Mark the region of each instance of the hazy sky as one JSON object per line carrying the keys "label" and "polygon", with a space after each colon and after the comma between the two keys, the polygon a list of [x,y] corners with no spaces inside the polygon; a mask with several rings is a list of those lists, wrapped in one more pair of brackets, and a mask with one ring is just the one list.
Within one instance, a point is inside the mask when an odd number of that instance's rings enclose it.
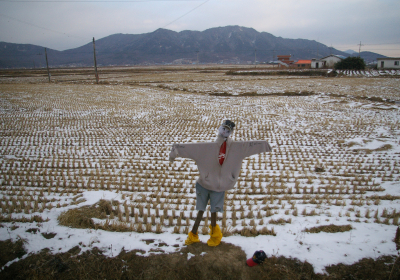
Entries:
{"label": "hazy sky", "polygon": [[214,27],[236,25],[253,28],[260,32],[265,31],[279,37],[311,39],[343,51],[350,49],[357,51],[361,40],[361,51],[373,51],[387,56],[400,57],[400,0],[235,0],[93,0],[0,0],[0,41],[15,43],[26,43],[38,45],[58,50],[63,50],[78,47],[90,42],[94,38],[99,39],[116,33],[137,34],[152,32],[159,28],[164,28],[176,31],[189,30],[201,31]]}

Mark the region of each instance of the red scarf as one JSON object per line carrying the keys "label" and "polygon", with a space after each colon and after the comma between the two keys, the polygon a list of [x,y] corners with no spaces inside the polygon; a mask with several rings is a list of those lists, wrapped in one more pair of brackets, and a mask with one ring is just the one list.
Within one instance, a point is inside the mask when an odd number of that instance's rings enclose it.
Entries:
{"label": "red scarf", "polygon": [[220,148],[219,155],[219,161],[220,165],[222,165],[226,156],[226,141],[224,141]]}

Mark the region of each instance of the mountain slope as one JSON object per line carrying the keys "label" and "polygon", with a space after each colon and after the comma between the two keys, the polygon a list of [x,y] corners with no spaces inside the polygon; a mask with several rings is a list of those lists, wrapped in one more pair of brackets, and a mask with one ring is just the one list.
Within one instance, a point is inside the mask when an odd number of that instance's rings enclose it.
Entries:
{"label": "mountain slope", "polygon": [[[199,63],[252,63],[255,59],[260,62],[275,60],[277,55],[284,55],[291,54],[293,60],[319,58],[332,54],[350,56],[347,52],[342,52],[312,40],[300,39],[287,39],[275,36],[266,32],[259,32],[252,28],[236,26],[215,27],[204,31],[187,31],[176,32],[164,29],[159,29],[151,33],[139,34],[115,34],[96,40],[96,54],[98,66],[115,65],[161,64],[171,63],[179,59],[189,62],[196,62],[198,57]],[[29,67],[45,67],[44,48],[38,46],[13,44],[0,42],[0,68]],[[64,51],[48,50],[49,65],[53,67],[68,66],[93,66],[93,46],[91,42],[80,47]],[[375,60],[382,55],[368,53],[368,59]]]}

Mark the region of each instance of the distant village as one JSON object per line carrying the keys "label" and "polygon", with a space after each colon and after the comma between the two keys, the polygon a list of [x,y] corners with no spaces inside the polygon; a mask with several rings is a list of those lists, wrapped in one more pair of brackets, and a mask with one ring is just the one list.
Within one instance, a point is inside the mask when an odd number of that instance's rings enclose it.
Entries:
{"label": "distant village", "polygon": [[[336,63],[346,58],[345,56],[341,55],[336,55],[332,54],[325,57],[318,59],[314,59],[316,58],[310,60],[306,59],[292,60],[291,55],[277,55],[277,60],[273,60],[268,62],[248,61],[244,62],[236,58],[221,60],[218,64],[268,64],[278,68],[303,69],[322,69],[333,68]],[[384,57],[386,58],[379,58],[375,61],[367,64],[367,67],[371,68],[384,69],[400,69],[400,58]],[[165,63],[174,65],[178,64],[200,64],[199,62],[193,61],[189,59],[178,59],[170,63]]]}
{"label": "distant village", "polygon": [[[345,56],[339,55],[335,55],[331,54],[331,55],[319,59],[303,60],[299,60],[295,62],[292,60],[290,55],[278,55],[278,61],[274,62],[283,67],[292,68],[303,68],[310,69],[329,68],[333,68],[335,64],[346,58]],[[379,69],[400,69],[400,65],[399,64],[400,58],[393,58],[388,57],[384,58],[377,58],[377,62],[366,65],[370,67],[375,67],[375,66]]]}

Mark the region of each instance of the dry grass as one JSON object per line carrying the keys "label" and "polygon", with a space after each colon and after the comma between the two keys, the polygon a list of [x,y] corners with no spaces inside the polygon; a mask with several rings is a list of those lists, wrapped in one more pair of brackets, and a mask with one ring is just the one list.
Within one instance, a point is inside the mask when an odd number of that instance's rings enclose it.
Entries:
{"label": "dry grass", "polygon": [[59,215],[58,220],[61,226],[62,225],[77,228],[95,228],[95,224],[92,219],[94,217],[100,217],[100,213],[97,209],[96,207],[90,206],[84,206],[84,207],[73,209],[71,209]]}
{"label": "dry grass", "polygon": [[85,206],[68,210],[68,211],[64,212],[59,215],[58,220],[61,225],[77,228],[95,228],[96,226],[92,219],[92,218],[96,218],[100,219],[105,218],[113,214],[117,214],[117,210],[113,210],[111,201],[103,200],[103,199],[94,205],[90,206]]}
{"label": "dry grass", "polygon": [[31,223],[35,222],[40,223],[48,221],[48,219],[44,220],[41,216],[37,215],[32,216],[29,218],[24,217],[18,218],[16,218],[12,217],[12,214],[10,214],[6,216],[0,215],[0,222],[10,223],[11,222]]}
{"label": "dry grass", "polygon": [[26,254],[26,252],[24,248],[24,243],[26,242],[22,239],[20,237],[17,241],[13,242],[10,240],[0,241],[0,267],[2,267],[7,263],[17,258],[21,258],[22,256]]}
{"label": "dry grass", "polygon": [[375,201],[380,200],[391,200],[389,201],[399,200],[400,198],[400,196],[396,196],[387,194],[385,195],[380,195],[382,196],[376,195],[374,195],[367,198],[371,199]]}
{"label": "dry grass", "polygon": [[354,228],[350,225],[342,225],[338,226],[338,225],[331,224],[329,225],[319,226],[305,229],[304,232],[313,233],[325,232],[330,233],[344,232],[352,230]]}
{"label": "dry grass", "polygon": [[328,75],[327,71],[315,70],[305,70],[299,71],[289,70],[275,71],[277,70],[257,71],[237,71],[231,70],[227,72],[226,71],[226,75],[248,76],[324,76],[322,77],[328,76]]}
{"label": "dry grass", "polygon": [[258,231],[254,225],[252,228],[248,227],[244,227],[240,230],[233,230],[232,229],[231,234],[236,234],[247,237],[254,237],[260,235],[269,235],[276,236],[276,233],[273,227],[270,229],[266,228],[268,227],[263,227],[263,228],[259,230]]}
{"label": "dry grass", "polygon": [[265,93],[249,92],[243,92],[239,95],[233,95],[232,93],[228,92],[214,92],[208,93],[209,95],[216,96],[221,96],[244,97],[249,97],[253,96],[254,97],[267,96],[271,97],[278,96],[286,97],[291,96],[295,97],[308,96],[314,95],[317,93],[306,91],[297,92],[290,91],[286,91],[284,92]]}
{"label": "dry grass", "polygon": [[351,274],[351,279],[388,279],[390,280],[395,279],[399,279],[400,275],[400,270],[399,268],[400,264],[399,259],[395,256],[382,256],[375,260],[371,258],[365,258],[352,265],[346,265],[342,263],[334,265],[329,266],[325,268],[330,275],[327,279],[350,279],[348,278]]}
{"label": "dry grass", "polygon": [[[377,259],[363,259],[352,265],[337,264],[325,267],[329,275],[316,274],[313,270],[312,265],[307,262],[302,262],[296,259],[274,256],[267,258],[263,264],[251,268],[246,265],[246,256],[240,248],[223,242],[217,247],[210,247],[203,243],[194,244],[172,254],[155,254],[148,257],[140,256],[141,251],[123,251],[117,256],[111,258],[103,255],[101,251],[96,247],[79,255],[81,250],[80,246],[73,247],[69,252],[53,255],[48,250],[44,250],[37,254],[32,254],[14,263],[0,271],[0,279],[93,279],[93,276],[100,279],[250,279],[349,279],[349,275],[354,279],[397,279],[400,275],[400,266],[395,256],[384,256]],[[1,265],[17,256],[21,256],[25,254],[22,241],[15,243],[8,241],[0,241],[0,249]],[[188,259],[189,252],[193,257]]]}
{"label": "dry grass", "polygon": [[286,220],[282,218],[278,218],[280,219],[271,219],[267,222],[270,224],[285,225],[283,224],[289,223],[289,225],[292,221],[291,218],[290,218]]}
{"label": "dry grass", "polygon": [[400,250],[400,227],[397,227],[396,232],[396,233],[395,237],[393,241],[395,242],[396,246],[396,250]]}
{"label": "dry grass", "polygon": [[354,151],[361,151],[365,152],[369,154],[373,152],[379,152],[391,150],[394,147],[390,144],[386,144],[378,148],[374,149],[354,149]]}
{"label": "dry grass", "polygon": [[[126,223],[122,222],[122,218],[119,219],[119,221],[110,220],[114,215],[118,215],[121,217],[122,213],[120,210],[116,210],[112,208],[112,202],[103,199],[94,205],[90,206],[85,206],[69,210],[60,214],[58,218],[59,224],[70,227],[79,228],[104,229],[103,230],[120,232],[133,231],[140,232],[151,231],[151,225],[149,231],[149,228],[143,229],[143,225],[139,223],[135,226],[131,223]],[[105,221],[101,224],[96,224],[92,218],[102,219]],[[114,205],[118,207],[118,204]]]}

